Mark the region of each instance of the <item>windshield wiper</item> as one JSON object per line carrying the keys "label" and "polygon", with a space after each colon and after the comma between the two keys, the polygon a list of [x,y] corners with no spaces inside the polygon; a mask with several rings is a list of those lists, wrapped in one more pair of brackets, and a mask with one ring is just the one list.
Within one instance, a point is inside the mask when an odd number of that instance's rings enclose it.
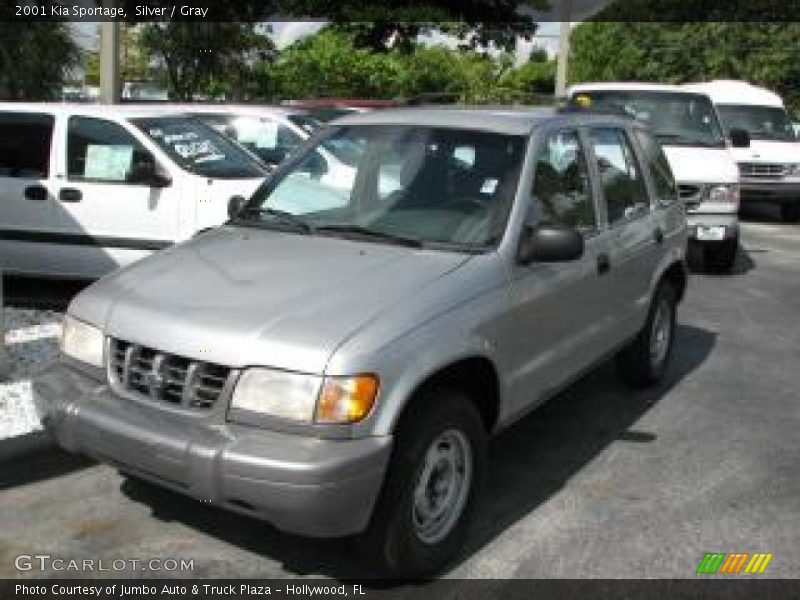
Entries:
{"label": "windshield wiper", "polygon": [[255,214],[259,216],[267,215],[285,223],[289,224],[306,233],[311,233],[315,230],[310,224],[301,218],[289,212],[278,209],[253,206],[248,206],[239,212],[237,219],[246,214]]}
{"label": "windshield wiper", "polygon": [[332,224],[315,227],[315,232],[328,232],[350,234],[363,237],[367,237],[386,242],[415,248],[419,248],[423,247],[423,243],[419,240],[398,235],[371,229],[356,225],[344,224]]}

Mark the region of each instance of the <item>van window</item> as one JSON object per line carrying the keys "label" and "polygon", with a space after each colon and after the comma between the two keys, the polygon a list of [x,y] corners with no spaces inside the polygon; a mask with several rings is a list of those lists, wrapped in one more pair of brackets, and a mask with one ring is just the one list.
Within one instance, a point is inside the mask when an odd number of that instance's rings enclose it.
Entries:
{"label": "van window", "polygon": [[288,155],[302,143],[303,139],[288,127],[272,119],[253,116],[242,116],[222,114],[195,114],[194,116],[224,135],[235,140],[262,159],[266,163],[274,165],[281,163]]}
{"label": "van window", "polygon": [[735,128],[747,130],[751,138],[756,139],[786,141],[795,141],[796,137],[791,123],[786,112],[783,108],[766,106],[721,104],[717,107],[724,125],[727,131]]}
{"label": "van window", "polygon": [[606,203],[609,223],[613,224],[634,217],[649,206],[647,191],[640,168],[637,163],[630,143],[623,130],[616,128],[597,128],[591,130],[590,137],[602,185],[604,198]]}
{"label": "van window", "polygon": [[55,120],[53,116],[39,113],[3,112],[0,116],[0,177],[7,177],[37,179],[47,178],[49,173],[50,152],[53,129]]}
{"label": "van window", "polygon": [[76,180],[117,183],[126,183],[131,181],[131,174],[135,165],[148,164],[155,165],[155,160],[151,153],[135,138],[119,124],[102,119],[87,117],[70,117],[68,125],[67,148],[67,173],[70,180]]}
{"label": "van window", "polygon": [[596,226],[596,216],[586,159],[577,131],[571,130],[551,134],[544,141],[537,156],[534,178],[533,195],[533,210],[540,221],[565,224],[583,231],[593,230]]}
{"label": "van window", "polygon": [[656,140],[648,133],[640,129],[636,129],[635,134],[643,151],[645,159],[648,163],[655,187],[656,194],[658,199],[663,202],[671,202],[677,199],[678,193],[676,184],[667,158],[663,150]]}
{"label": "van window", "polygon": [[152,140],[184,170],[194,174],[210,178],[230,179],[247,178],[264,178],[268,171],[250,154],[211,127],[192,117],[171,116],[164,117],[135,118],[130,121]]}

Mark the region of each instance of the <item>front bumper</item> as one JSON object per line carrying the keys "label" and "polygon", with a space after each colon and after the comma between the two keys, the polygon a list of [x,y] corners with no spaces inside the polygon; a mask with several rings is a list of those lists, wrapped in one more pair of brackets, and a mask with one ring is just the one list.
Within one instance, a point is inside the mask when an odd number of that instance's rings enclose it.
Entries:
{"label": "front bumper", "polygon": [[[738,239],[739,235],[739,224],[738,215],[734,213],[728,214],[717,214],[687,213],[688,236],[690,240],[703,242],[714,241],[718,242]],[[722,229],[722,238],[718,240],[701,239],[702,235],[698,235],[698,230],[704,228],[713,228],[717,230]]]}
{"label": "front bumper", "polygon": [[761,180],[742,179],[740,185],[740,200],[744,203],[800,203],[800,181],[793,182]]}
{"label": "front bumper", "polygon": [[203,501],[266,520],[283,531],[315,537],[336,537],[359,533],[366,528],[383,481],[391,447],[391,436],[346,440],[328,440],[276,432],[228,423],[212,423],[194,414],[168,412],[117,397],[106,384],[95,380],[62,361],[49,368],[35,380],[33,386],[36,409],[44,426],[64,449],[85,454],[130,473]]}

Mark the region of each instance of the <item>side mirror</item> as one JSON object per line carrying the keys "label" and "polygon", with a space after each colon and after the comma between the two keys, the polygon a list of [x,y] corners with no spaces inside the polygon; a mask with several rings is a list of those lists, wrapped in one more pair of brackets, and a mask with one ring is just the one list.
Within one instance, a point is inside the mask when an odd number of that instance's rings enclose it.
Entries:
{"label": "side mirror", "polygon": [[131,169],[128,180],[132,183],[147,185],[154,188],[160,188],[169,187],[172,183],[171,178],[162,171],[152,162],[140,162],[134,164]]}
{"label": "side mirror", "polygon": [[729,130],[729,135],[732,147],[737,148],[746,148],[750,147],[750,138],[749,134],[746,130],[734,128]]}
{"label": "side mirror", "polygon": [[540,262],[563,262],[576,260],[582,256],[584,251],[584,239],[581,233],[575,229],[564,225],[554,224],[543,224],[536,227],[526,227],[521,237],[517,258],[519,263],[525,265],[535,261]]}
{"label": "side mirror", "polygon": [[243,209],[247,202],[247,200],[244,196],[236,195],[231,197],[228,204],[227,211],[229,219],[235,218],[238,214]]}

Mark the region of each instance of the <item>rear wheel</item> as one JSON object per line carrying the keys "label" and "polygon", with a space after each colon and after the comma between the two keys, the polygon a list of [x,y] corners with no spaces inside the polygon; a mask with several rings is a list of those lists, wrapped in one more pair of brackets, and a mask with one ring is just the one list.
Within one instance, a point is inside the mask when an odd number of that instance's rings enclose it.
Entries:
{"label": "rear wheel", "polygon": [[660,381],[666,371],[672,349],[676,319],[676,293],[674,287],[668,283],[661,283],[653,299],[645,325],[633,341],[618,354],[616,360],[618,371],[623,380],[635,387],[648,387]]}
{"label": "rear wheel", "polygon": [[395,577],[422,577],[434,574],[456,555],[463,544],[486,472],[486,437],[483,423],[472,401],[460,392],[439,389],[419,398],[402,420],[396,435],[396,445],[381,495],[369,528],[360,541],[363,548],[370,558],[377,559],[387,575]]}

